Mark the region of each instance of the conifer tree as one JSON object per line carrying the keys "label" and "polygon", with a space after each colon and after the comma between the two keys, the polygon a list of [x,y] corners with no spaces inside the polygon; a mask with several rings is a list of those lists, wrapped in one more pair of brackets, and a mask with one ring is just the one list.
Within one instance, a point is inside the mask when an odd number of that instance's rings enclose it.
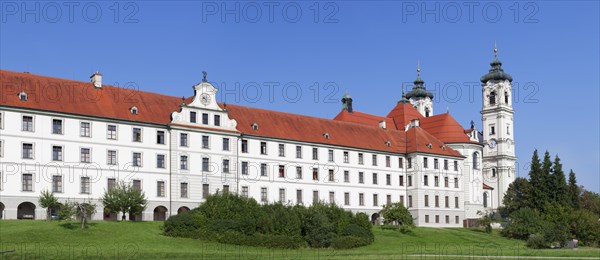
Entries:
{"label": "conifer tree", "polygon": [[575,173],[571,170],[570,170],[568,183],[568,195],[569,201],[571,205],[574,209],[579,209],[580,207],[580,195],[579,197],[580,192],[579,188],[577,185],[576,177]]}
{"label": "conifer tree", "polygon": [[533,209],[541,209],[547,200],[547,194],[545,191],[546,182],[542,171],[542,167],[539,158],[537,150],[535,150],[533,154],[530,169],[529,175],[530,179],[530,185],[528,191],[528,198],[530,198],[530,207]]}
{"label": "conifer tree", "polygon": [[568,188],[565,175],[562,169],[562,165],[559,158],[557,154],[554,161],[552,177],[553,182],[553,186],[550,186],[550,194],[552,194],[551,199],[560,205],[570,207],[569,203],[568,192]]}

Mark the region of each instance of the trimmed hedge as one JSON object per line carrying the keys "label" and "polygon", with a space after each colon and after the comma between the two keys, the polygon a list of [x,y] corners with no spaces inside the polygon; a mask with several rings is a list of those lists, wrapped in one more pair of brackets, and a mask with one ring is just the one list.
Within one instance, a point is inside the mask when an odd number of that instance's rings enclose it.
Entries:
{"label": "trimmed hedge", "polygon": [[338,248],[350,248],[367,245],[373,242],[374,238],[368,217],[364,214],[354,214],[335,205],[316,203],[307,208],[301,205],[289,206],[280,203],[261,205],[251,198],[246,198],[233,194],[212,195],[199,207],[191,211],[170,217],[163,225],[163,233],[168,236],[196,238],[223,243],[274,248],[297,248],[309,246],[315,248],[331,247]]}

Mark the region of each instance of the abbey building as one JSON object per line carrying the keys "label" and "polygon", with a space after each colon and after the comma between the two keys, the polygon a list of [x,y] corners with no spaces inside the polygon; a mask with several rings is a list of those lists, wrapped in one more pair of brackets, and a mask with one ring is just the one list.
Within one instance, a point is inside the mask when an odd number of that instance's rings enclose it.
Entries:
{"label": "abbey building", "polygon": [[351,95],[342,96],[342,109],[334,119],[327,119],[221,103],[216,100],[217,89],[205,78],[193,87],[193,96],[182,98],[103,85],[101,73],[93,73],[90,83],[4,70],[0,72],[0,217],[4,219],[44,219],[45,211],[38,203],[40,191],[52,191],[61,200],[93,200],[97,205],[96,219],[117,219],[115,215],[104,211],[99,199],[106,190],[123,181],[143,190],[148,198],[148,206],[143,214],[128,218],[140,220],[161,220],[196,207],[210,194],[230,192],[253,198],[260,202],[277,202],[309,205],[315,201],[334,203],[355,212],[365,212],[374,222],[381,221],[378,213],[386,203],[401,202],[409,209],[418,226],[457,227],[469,219],[478,218],[477,212],[497,208],[508,186],[514,179],[514,129],[511,95],[511,76],[504,72],[499,60],[495,58],[488,73],[481,77],[483,102],[481,111],[484,129],[478,130],[474,124],[464,128],[448,113],[434,114],[433,99],[419,73],[412,90],[403,95],[387,115],[372,115],[354,110]]}

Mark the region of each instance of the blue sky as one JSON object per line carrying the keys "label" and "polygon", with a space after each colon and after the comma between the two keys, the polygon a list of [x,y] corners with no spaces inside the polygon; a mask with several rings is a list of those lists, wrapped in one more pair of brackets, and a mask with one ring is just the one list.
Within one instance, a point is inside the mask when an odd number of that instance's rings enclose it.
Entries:
{"label": "blue sky", "polygon": [[327,118],[333,118],[341,108],[339,100],[346,90],[353,96],[355,110],[385,116],[400,98],[402,83],[409,87],[415,78],[417,60],[421,61],[422,77],[435,96],[434,110],[436,114],[448,111],[466,128],[472,119],[481,127],[481,90],[478,84],[480,76],[486,73],[493,56],[493,45],[496,40],[503,68],[514,77],[515,133],[519,176],[526,176],[528,163],[535,148],[560,156],[567,171],[572,168],[577,174],[579,183],[596,192],[600,190],[599,164],[600,160],[599,27],[600,8],[597,1],[507,2],[400,2],[378,1],[325,2],[305,1],[269,2],[158,1],[140,2],[19,2],[1,1],[0,9],[0,68],[86,81],[93,71],[100,70],[107,84],[125,85],[132,81],[139,89],[177,96],[192,96],[191,86],[201,80],[203,70],[208,71],[208,79],[221,89],[219,101]]}

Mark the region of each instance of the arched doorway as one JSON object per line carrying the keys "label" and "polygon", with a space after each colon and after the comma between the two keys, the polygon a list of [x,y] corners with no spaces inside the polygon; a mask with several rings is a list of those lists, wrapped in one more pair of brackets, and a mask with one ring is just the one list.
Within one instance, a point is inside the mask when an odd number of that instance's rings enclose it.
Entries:
{"label": "arched doorway", "polygon": [[51,208],[50,209],[51,216],[51,220],[58,220],[58,214],[62,205],[63,204],[58,203],[58,204]]}
{"label": "arched doorway", "polygon": [[142,215],[143,214],[133,215],[130,214],[129,216],[129,220],[132,221],[141,221],[143,220]]}
{"label": "arched doorway", "polygon": [[118,219],[118,213],[111,213],[105,208],[104,207],[103,214],[103,220],[108,221],[117,221]]}
{"label": "arched doorway", "polygon": [[3,219],[4,217],[4,211],[5,207],[3,203],[0,202],[0,219]]}
{"label": "arched doorway", "polygon": [[488,207],[488,194],[489,193],[485,192],[483,194],[483,207],[486,208]]}
{"label": "arched doorway", "polygon": [[159,206],[154,209],[154,221],[165,221],[166,219],[167,208],[163,206]]}
{"label": "arched doorway", "polygon": [[19,204],[17,208],[17,219],[35,219],[35,209],[36,207],[33,203],[29,202],[22,202],[24,203]]}
{"label": "arched doorway", "polygon": [[190,210],[188,207],[184,206],[183,206],[179,208],[177,212],[179,214],[187,212],[191,211]]}
{"label": "arched doorway", "polygon": [[371,220],[372,224],[379,224],[379,215],[378,213],[374,213],[373,215],[372,213]]}

